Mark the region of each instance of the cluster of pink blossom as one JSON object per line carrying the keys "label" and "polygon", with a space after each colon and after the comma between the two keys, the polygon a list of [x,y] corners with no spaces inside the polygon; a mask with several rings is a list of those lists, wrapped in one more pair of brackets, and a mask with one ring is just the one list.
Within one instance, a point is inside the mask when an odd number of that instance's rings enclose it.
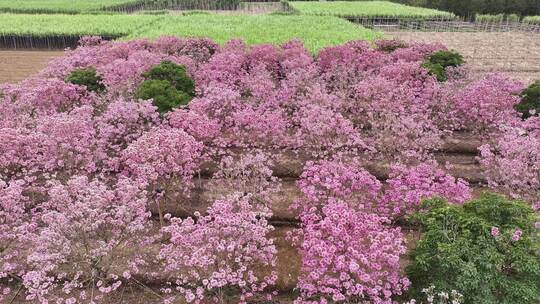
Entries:
{"label": "cluster of pink blossom", "polygon": [[[99,301],[122,285],[122,280],[136,272],[143,262],[134,248],[146,246],[154,240],[148,235],[152,226],[149,220],[146,193],[131,181],[124,178],[112,187],[98,180],[90,180],[84,176],[73,176],[65,185],[59,182],[51,186],[48,193],[48,199],[39,210],[33,220],[39,229],[27,236],[25,245],[28,246],[27,261],[30,270],[23,274],[22,280],[27,292],[26,300],[34,300],[43,303],[50,301],[76,303],[77,299],[82,302]],[[88,282],[97,287],[91,294],[77,290]]]}
{"label": "cluster of pink blossom", "polygon": [[456,116],[460,121],[463,128],[472,131],[481,133],[487,131],[491,131],[502,124],[508,124],[519,119],[519,114],[514,110],[514,106],[520,101],[519,93],[525,88],[523,84],[509,79],[500,75],[494,74],[487,77],[477,82],[468,85],[460,91],[456,93],[453,99],[456,112]]}
{"label": "cluster of pink blossom", "polygon": [[[258,211],[251,200],[251,196],[240,193],[236,193],[215,202],[207,211],[208,215],[202,216],[197,213],[195,219],[191,218],[184,219],[172,218],[171,224],[162,230],[170,235],[170,242],[162,246],[159,256],[166,262],[164,267],[171,275],[172,288],[164,288],[165,294],[173,293],[173,289],[181,294],[187,302],[204,303],[204,300],[215,300],[223,302],[225,288],[237,288],[241,294],[241,303],[245,303],[246,299],[263,292],[275,283],[277,275],[273,270],[267,275],[261,274],[263,269],[275,267],[277,259],[276,255],[277,251],[272,239],[268,239],[268,235],[274,228],[268,222],[266,214]],[[175,297],[171,296],[167,298],[168,303],[173,303]]]}
{"label": "cluster of pink blossom", "polygon": [[[224,287],[238,288],[245,299],[275,283],[275,273],[261,277],[255,269],[258,263],[273,268],[276,248],[268,237],[273,228],[269,223],[271,197],[279,188],[279,180],[272,175],[272,157],[255,151],[291,151],[311,156],[321,162],[309,163],[298,185],[306,196],[298,202],[304,233],[301,301],[320,296],[330,301],[365,298],[387,304],[393,294],[400,294],[408,285],[399,275],[398,258],[404,250],[402,232],[387,225],[386,216],[400,216],[417,209],[421,199],[430,196],[445,196],[458,204],[470,196],[467,185],[427,165],[411,168],[411,160],[429,160],[442,143],[442,136],[459,129],[492,130],[502,122],[518,125],[519,117],[512,109],[517,100],[513,94],[521,85],[496,75],[473,83],[458,71],[446,84],[440,83],[420,65],[427,55],[444,48],[438,45],[378,42],[376,48],[361,40],[326,49],[314,56],[296,40],[279,46],[263,45],[249,47],[240,41],[232,41],[221,47],[209,40],[165,37],[152,41],[107,42],[93,36],[82,39],[80,47],[55,60],[41,73],[18,84],[0,85],[0,300],[16,284],[22,285],[27,299],[42,303],[99,303],[120,286],[128,284],[148,259],[139,255],[138,249],[152,242],[161,248],[160,257],[172,274],[171,300],[179,292],[188,302],[217,297]],[[538,156],[538,138],[527,125],[528,138],[506,133],[492,154],[484,154],[491,184],[528,198],[538,189]],[[160,116],[151,100],[135,100],[134,93],[144,78],[142,74],[165,59],[183,66],[196,83],[196,97],[186,106]],[[219,198],[204,216],[168,223],[161,202],[180,193],[188,194],[206,159],[221,164],[211,182],[224,183],[244,193]],[[353,155],[365,160],[400,160],[407,169],[398,169],[384,186],[353,160],[351,164],[328,161],[337,155],[346,159]],[[93,67],[102,80],[105,92],[95,93],[64,81],[74,69]],[[162,229],[150,229],[156,224],[149,211],[157,203]],[[508,168],[514,172],[506,181],[503,173]],[[190,272],[173,272],[184,267],[194,269]],[[454,83],[463,89],[456,92],[450,89]],[[239,158],[238,148],[250,152]]]}
{"label": "cluster of pink blossom", "polygon": [[493,144],[484,145],[480,149],[481,155],[479,159],[489,184],[490,188],[509,195],[514,198],[520,198],[535,203],[540,196],[540,117],[531,117],[524,121],[520,121],[512,125],[507,125],[502,128],[502,134],[497,138]]}
{"label": "cluster of pink blossom", "polygon": [[361,167],[361,164],[357,161],[353,161],[349,163],[334,161],[321,161],[316,163],[312,162],[307,163],[301,176],[297,184],[303,194],[303,198],[292,206],[303,213],[307,212],[311,213],[320,211],[330,198],[338,199],[346,203],[352,209],[358,211],[366,210],[370,212],[376,209],[382,187],[382,184],[372,175]]}
{"label": "cluster of pink blossom", "polygon": [[472,191],[467,182],[461,179],[457,179],[446,173],[435,164],[425,163],[413,166],[408,166],[397,164],[391,166],[389,177],[384,183],[379,182],[376,178],[364,169],[358,159],[347,162],[339,161],[321,161],[317,163],[311,162],[307,163],[301,178],[297,183],[303,194],[302,199],[294,204],[293,208],[300,209],[301,212],[315,212],[325,205],[329,198],[341,200],[354,210],[374,213],[394,219],[410,214],[421,209],[422,200],[435,197],[441,197],[447,199],[452,203],[461,204],[468,200],[472,197]]}
{"label": "cluster of pink blossom", "polygon": [[301,216],[303,241],[300,247],[300,253],[302,257],[301,273],[298,284],[300,296],[295,303],[329,303],[355,300],[355,303],[393,303],[391,296],[401,294],[409,287],[409,281],[400,274],[399,265],[400,257],[405,251],[403,236],[399,228],[393,228],[386,226],[388,220],[377,215],[354,210],[341,201],[330,199],[322,209],[320,215],[313,213],[306,213]]}
{"label": "cluster of pink blossom", "polygon": [[217,171],[213,176],[212,185],[219,185],[218,189],[233,189],[237,192],[251,196],[251,202],[257,210],[271,217],[271,211],[272,195],[280,190],[280,179],[274,176],[271,168],[273,162],[270,156],[263,152],[259,151],[252,154],[236,156],[226,156],[222,159]]}
{"label": "cluster of pink blossom", "polygon": [[387,188],[380,202],[378,210],[379,214],[386,215],[395,218],[410,214],[421,209],[422,200],[429,198],[438,197],[447,199],[450,203],[461,204],[472,198],[472,191],[467,182],[461,179],[457,179],[436,166],[428,163],[424,163],[410,168],[402,165],[396,165],[392,166],[389,178],[386,182]]}
{"label": "cluster of pink blossom", "polygon": [[408,286],[408,280],[400,277],[399,256],[405,252],[403,238],[399,230],[389,225],[392,219],[420,210],[422,200],[435,197],[443,197],[454,203],[461,203],[471,198],[471,191],[466,182],[456,179],[434,165],[427,163],[409,167],[398,165],[393,166],[388,180],[383,184],[361,167],[361,163],[356,159],[349,162],[324,160],[317,163],[310,162],[306,166],[301,178],[297,183],[304,196],[292,206],[300,211],[301,230],[289,235],[294,243],[303,238],[300,250],[302,261],[302,270],[298,285],[301,293],[298,303],[323,303],[355,300],[368,303],[392,303],[392,295],[401,294]]}

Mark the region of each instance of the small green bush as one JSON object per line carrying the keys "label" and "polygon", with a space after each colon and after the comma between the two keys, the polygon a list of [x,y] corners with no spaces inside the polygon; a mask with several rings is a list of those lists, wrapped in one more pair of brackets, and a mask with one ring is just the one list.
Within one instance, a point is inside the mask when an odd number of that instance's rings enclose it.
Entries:
{"label": "small green bush", "polygon": [[515,108],[517,111],[523,114],[522,118],[528,118],[532,116],[538,116],[540,113],[540,80],[534,83],[524,90],[521,94],[522,99],[521,102],[516,105]]}
{"label": "small green bush", "polygon": [[526,202],[509,200],[502,196],[486,193],[479,199],[468,202],[462,206],[452,205],[441,199],[433,199],[424,203],[428,211],[414,216],[423,226],[423,236],[411,253],[411,262],[406,271],[412,283],[410,296],[419,297],[423,287],[433,285],[438,290],[458,290],[464,295],[464,304],[499,304],[506,303],[535,304],[540,303],[540,239],[535,226],[538,217]]}
{"label": "small green bush", "polygon": [[451,67],[456,67],[462,65],[464,62],[462,55],[456,52],[452,51],[440,51],[430,55],[427,59],[422,66],[428,70],[430,74],[435,75],[438,81],[442,82],[447,81],[446,68]]}
{"label": "small green bush", "polygon": [[169,81],[150,79],[144,81],[137,90],[135,94],[135,98],[146,100],[152,99],[154,105],[158,108],[158,112],[162,114],[166,113],[179,106],[188,104],[192,97],[176,89]]}
{"label": "small green bush", "polygon": [[184,66],[181,66],[169,61],[164,61],[153,67],[148,71],[142,74],[146,79],[139,87],[135,93],[136,98],[145,100],[152,99],[155,106],[158,107],[158,111],[162,114],[166,113],[179,106],[188,104],[191,99],[195,96],[195,84],[192,78],[188,75]]}
{"label": "small green bush", "polygon": [[94,67],[85,68],[77,69],[73,70],[67,78],[66,82],[82,86],[86,86],[87,90],[95,92],[101,92],[105,90],[105,86],[102,83],[102,78],[98,75]]}
{"label": "small green bush", "polygon": [[169,61],[162,61],[159,65],[155,66],[142,75],[147,79],[158,80],[165,80],[170,82],[176,89],[185,93],[191,96],[195,96],[195,85],[193,80],[187,73],[185,67],[176,64]]}
{"label": "small green bush", "polygon": [[476,14],[475,19],[476,22],[502,22],[504,19],[504,14],[498,14],[494,15],[488,14]]}
{"label": "small green bush", "polygon": [[520,16],[516,14],[509,14],[506,16],[506,20],[509,22],[519,22],[520,20]]}

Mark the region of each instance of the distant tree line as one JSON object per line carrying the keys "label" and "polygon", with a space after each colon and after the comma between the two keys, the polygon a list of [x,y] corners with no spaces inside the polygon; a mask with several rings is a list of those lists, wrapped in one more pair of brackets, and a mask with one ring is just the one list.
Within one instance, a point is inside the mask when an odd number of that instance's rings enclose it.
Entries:
{"label": "distant tree line", "polygon": [[518,14],[522,16],[535,15],[540,15],[540,0],[391,0],[394,2],[417,6],[432,8],[449,11],[461,16],[468,16],[478,14]]}

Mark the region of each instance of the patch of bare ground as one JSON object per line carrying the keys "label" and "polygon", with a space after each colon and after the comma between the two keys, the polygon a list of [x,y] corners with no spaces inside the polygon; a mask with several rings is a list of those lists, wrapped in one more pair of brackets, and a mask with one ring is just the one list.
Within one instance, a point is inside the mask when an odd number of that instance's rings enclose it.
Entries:
{"label": "patch of bare ground", "polygon": [[8,50],[0,50],[0,83],[12,83],[20,81],[27,78],[43,69],[49,61],[62,55],[64,51],[30,51]]}
{"label": "patch of bare ground", "polygon": [[538,33],[514,32],[421,32],[407,31],[405,32],[388,32],[385,36],[412,42],[442,43],[450,49],[453,49],[463,54],[466,60],[471,66],[474,74],[480,77],[488,73],[497,72],[503,73],[527,83],[540,79],[540,36]]}

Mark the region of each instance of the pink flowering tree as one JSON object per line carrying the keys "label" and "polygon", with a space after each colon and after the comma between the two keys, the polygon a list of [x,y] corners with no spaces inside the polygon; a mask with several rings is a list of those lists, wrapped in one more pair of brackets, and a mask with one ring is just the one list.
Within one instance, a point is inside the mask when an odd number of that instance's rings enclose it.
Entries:
{"label": "pink flowering tree", "polygon": [[122,179],[115,186],[110,186],[98,180],[91,180],[83,176],[77,176],[70,179],[66,184],[57,183],[49,189],[48,199],[35,219],[40,228],[29,237],[27,261],[30,269],[22,276],[27,295],[25,299],[41,303],[59,302],[66,303],[97,303],[105,300],[107,295],[121,286],[132,274],[137,273],[143,263],[138,251],[154,240],[149,235],[152,225],[149,220],[150,214],[147,210],[147,202],[146,195],[137,184],[127,179]]}
{"label": "pink flowering tree", "polygon": [[191,136],[181,129],[157,128],[147,132],[122,151],[121,162],[124,174],[131,177],[148,190],[155,199],[158,209],[161,225],[164,224],[163,214],[160,201],[164,196],[171,195],[178,192],[189,195],[189,190],[192,186],[192,180],[199,167],[202,160],[201,153],[204,144],[197,141]]}
{"label": "pink flowering tree", "polygon": [[493,144],[484,145],[480,149],[481,155],[479,159],[490,188],[497,191],[507,194],[514,198],[518,198],[527,200],[531,203],[538,202],[540,195],[540,119],[537,117],[531,117],[525,121],[517,123],[513,126],[504,127],[501,135],[497,138]]}
{"label": "pink flowering tree", "polygon": [[444,198],[452,203],[461,204],[472,198],[472,191],[467,182],[461,179],[457,179],[441,170],[434,164],[425,163],[415,166],[409,167],[401,165],[394,165],[392,166],[389,178],[386,182],[385,192],[379,204],[378,213],[394,218],[398,218],[420,210],[421,206],[422,200],[437,197]]}
{"label": "pink flowering tree", "polygon": [[159,115],[156,110],[157,108],[148,101],[133,102],[120,98],[109,104],[105,111],[95,119],[96,136],[98,142],[99,150],[103,155],[102,157],[106,165],[106,169],[117,172],[119,168],[120,155],[127,146],[140,137],[146,132],[160,124]]}
{"label": "pink flowering tree", "polygon": [[297,287],[301,293],[295,303],[327,303],[352,301],[356,303],[393,303],[392,296],[401,294],[409,287],[409,281],[400,274],[399,257],[406,251],[402,234],[399,228],[392,228],[385,225],[389,222],[384,218],[377,215],[354,210],[345,203],[331,198],[322,209],[321,215],[308,213],[301,216],[303,241],[299,248],[302,259],[301,272]]}
{"label": "pink flowering tree", "polygon": [[26,210],[29,199],[23,194],[24,186],[24,181],[19,180],[6,183],[0,180],[0,301],[7,303],[8,299],[7,296],[13,292],[12,287],[20,284],[22,276],[26,266],[22,257],[24,253],[26,238],[33,228],[30,215]]}
{"label": "pink flowering tree", "polygon": [[364,169],[358,161],[326,161],[308,162],[297,184],[304,196],[292,206],[302,212],[307,212],[311,213],[320,211],[330,198],[338,199],[344,202],[352,209],[358,211],[363,210],[368,212],[375,210],[381,192],[382,184],[372,175]]}
{"label": "pink flowering tree", "polygon": [[173,303],[178,295],[189,303],[203,303],[210,301],[224,302],[225,290],[232,288],[237,289],[241,295],[241,302],[245,303],[247,299],[262,293],[277,281],[277,274],[273,271],[264,276],[259,273],[265,268],[273,268],[276,263],[276,248],[272,239],[267,238],[274,228],[268,223],[268,214],[259,212],[252,203],[251,196],[237,193],[215,202],[207,211],[208,215],[195,214],[195,218],[180,219],[172,217],[170,225],[163,228],[164,232],[170,235],[170,242],[161,246],[159,256],[164,262],[164,267],[171,277],[171,287],[163,290],[169,303]]}
{"label": "pink flowering tree", "polygon": [[259,151],[254,151],[253,154],[247,154],[228,156],[223,157],[219,165],[218,170],[212,177],[211,183],[211,187],[217,186],[221,189],[234,189],[234,192],[242,193],[250,196],[251,202],[259,211],[267,213],[271,211],[272,197],[280,190],[281,180],[273,175],[271,167],[274,163],[271,157],[266,153]]}
{"label": "pink flowering tree", "polygon": [[479,133],[496,130],[499,125],[509,123],[520,118],[516,110],[512,107],[520,102],[519,94],[524,88],[523,84],[509,79],[501,75],[496,74],[492,74],[479,81],[471,83],[454,95],[453,104],[456,110],[455,114],[463,129]]}

